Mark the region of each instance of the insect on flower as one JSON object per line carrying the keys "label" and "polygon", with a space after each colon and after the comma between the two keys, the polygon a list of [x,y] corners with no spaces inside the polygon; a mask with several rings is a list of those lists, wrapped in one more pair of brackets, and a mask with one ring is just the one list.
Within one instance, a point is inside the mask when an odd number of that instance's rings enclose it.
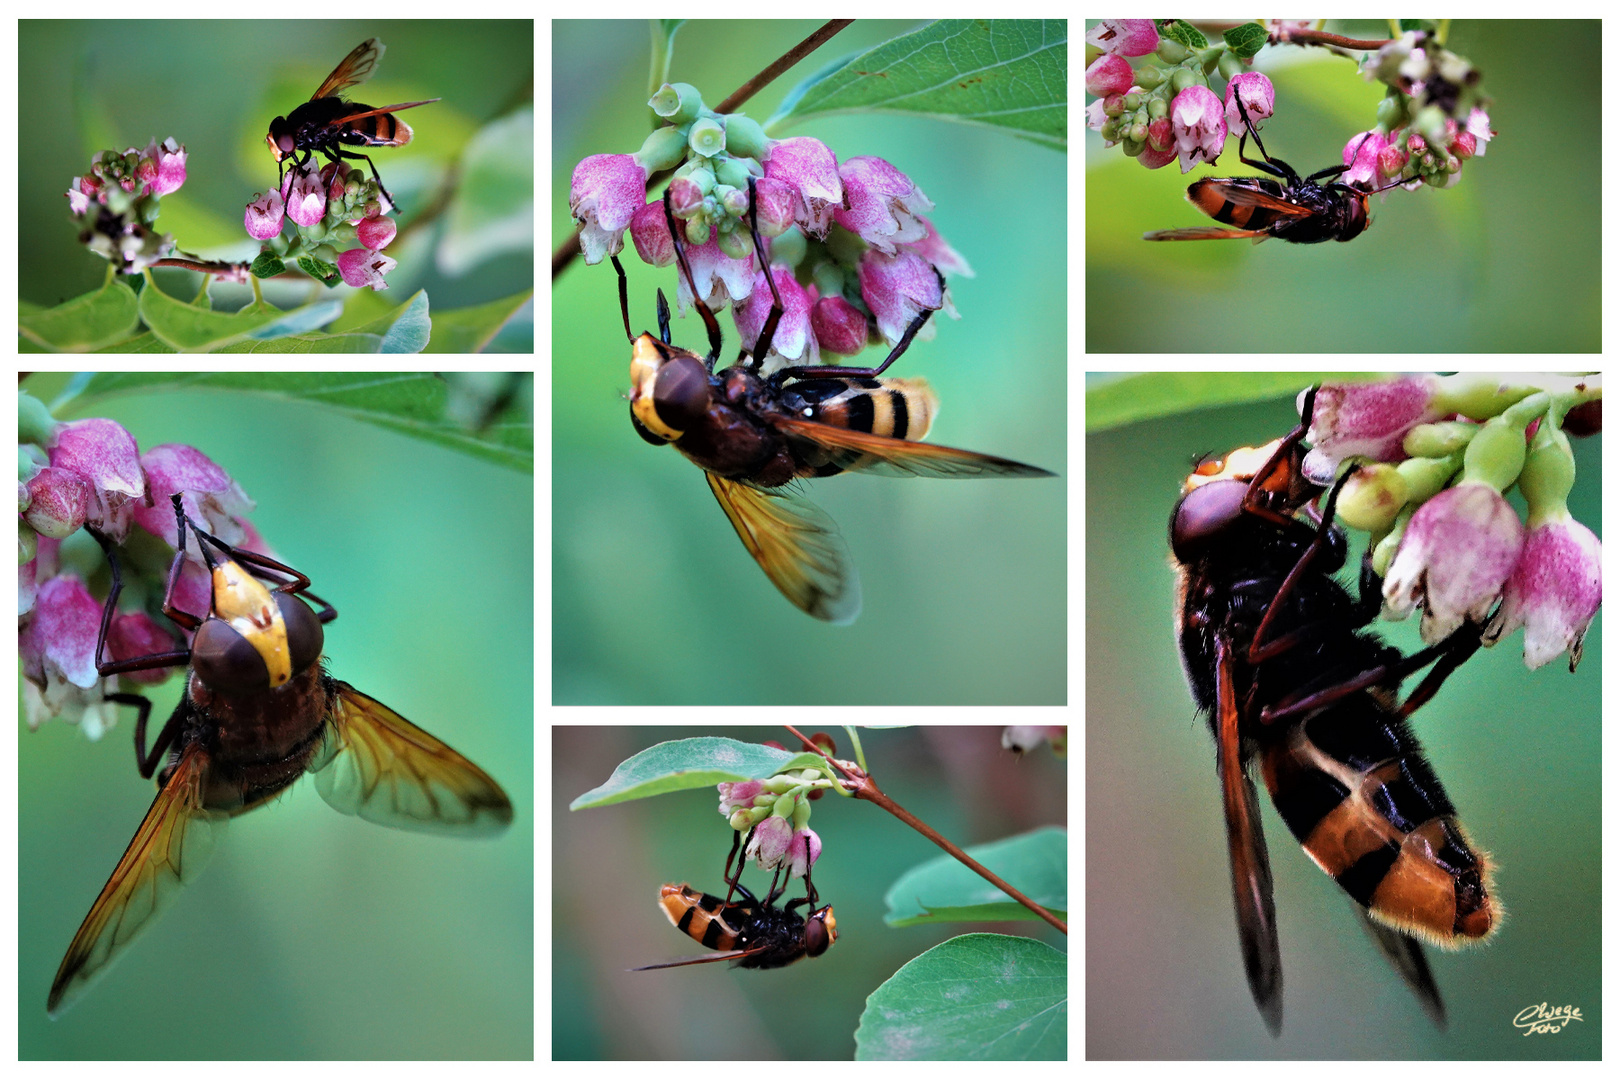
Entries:
{"label": "insect on flower", "polygon": [[437,98],[378,107],[344,100],[337,95],[343,89],[360,84],[373,75],[386,49],[376,37],[357,45],[319,86],[309,101],[296,107],[289,116],[276,116],[270,124],[266,140],[278,168],[278,191],[287,159],[298,158],[294,165],[302,168],[317,151],[333,162],[345,159],[366,161],[383,196],[397,208],[397,203],[383,185],[372,161],[367,155],[343,150],[343,146],[385,147],[406,145],[414,138],[411,127],[391,114],[442,100]]}

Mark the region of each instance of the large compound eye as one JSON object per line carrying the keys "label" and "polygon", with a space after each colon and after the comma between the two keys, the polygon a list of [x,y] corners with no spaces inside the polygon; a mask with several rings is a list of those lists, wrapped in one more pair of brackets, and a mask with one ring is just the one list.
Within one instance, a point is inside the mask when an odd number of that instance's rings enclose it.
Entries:
{"label": "large compound eye", "polygon": [[278,592],[273,594],[280,609],[286,630],[292,672],[297,673],[305,670],[319,659],[324,645],[324,630],[315,612],[298,597],[290,593]]}
{"label": "large compound eye", "polygon": [[653,397],[657,415],[672,431],[682,433],[694,426],[708,411],[711,399],[711,387],[705,366],[693,356],[675,356],[662,366],[654,380]]}
{"label": "large compound eye", "polygon": [[221,619],[210,617],[198,628],[193,638],[191,662],[195,673],[207,687],[220,693],[235,695],[270,688],[270,674],[262,656],[245,637]]}
{"label": "large compound eye", "polygon": [[1196,559],[1244,513],[1243,503],[1249,484],[1238,480],[1223,480],[1205,484],[1187,493],[1177,505],[1171,524],[1171,541],[1173,553],[1179,561],[1186,562]]}
{"label": "large compound eye", "polygon": [[833,910],[830,905],[812,913],[805,926],[805,940],[806,954],[810,957],[817,957],[823,954],[837,938],[836,921],[833,916]]}

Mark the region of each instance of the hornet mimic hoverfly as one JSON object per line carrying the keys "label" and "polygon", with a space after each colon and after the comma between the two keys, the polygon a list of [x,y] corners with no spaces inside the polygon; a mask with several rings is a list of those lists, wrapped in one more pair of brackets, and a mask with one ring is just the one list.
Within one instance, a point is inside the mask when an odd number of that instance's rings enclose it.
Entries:
{"label": "hornet mimic hoverfly", "polygon": [[383,196],[396,208],[398,204],[383,185],[369,156],[340,149],[343,145],[375,147],[407,145],[414,137],[411,127],[391,114],[395,112],[443,100],[438,98],[379,107],[347,101],[336,95],[343,89],[360,84],[373,75],[386,47],[374,37],[357,46],[319,86],[309,101],[295,108],[290,116],[276,116],[270,124],[266,140],[278,168],[278,189],[287,159],[303,155],[294,165],[301,168],[316,151],[335,163],[341,159],[366,160]]}
{"label": "hornet mimic hoverfly", "polygon": [[[831,518],[789,487],[796,480],[859,470],[887,476],[953,478],[1054,476],[1047,470],[986,454],[923,443],[939,403],[924,378],[879,378],[906,350],[933,312],[926,310],[917,315],[882,364],[874,368],[831,366],[786,367],[766,377],[760,373],[784,307],[771,274],[764,275],[774,301],[757,342],[736,364],[715,373],[722,340],[714,313],[700,299],[666,190],[665,215],[679,266],[707,330],[710,349],[705,358],[671,344],[668,303],[658,291],[659,336],[630,332],[627,277],[615,255],[624,327],[632,346],[630,409],[634,430],[652,445],[671,445],[704,471],[709,485],[745,547],[788,601],[813,617],[835,623],[852,623],[861,607],[859,581],[848,551]],[[759,234],[751,178],[749,217],[754,250],[761,266],[769,266]]]}
{"label": "hornet mimic hoverfly", "polygon": [[[807,868],[805,875],[806,895],[779,908],[773,906],[787,888],[784,881],[779,888],[780,866],[763,904],[739,883],[746,858],[737,862],[735,877],[731,872],[732,859],[738,852],[741,834],[735,834],[724,877],[729,887],[725,898],[703,893],[687,885],[664,884],[660,889],[659,908],[674,926],[709,949],[722,950],[714,954],[631,969],[641,971],[733,960],[733,967],[763,969],[784,967],[806,956],[819,957],[837,940],[837,930],[832,905],[821,906]],[[793,909],[808,905],[808,913],[802,917]],[[743,901],[732,902],[734,893],[741,893]]]}
{"label": "hornet mimic hoverfly", "polygon": [[[1241,952],[1252,995],[1272,1035],[1282,1030],[1282,969],[1269,863],[1250,766],[1255,760],[1277,810],[1303,848],[1354,900],[1364,925],[1438,1024],[1446,1013],[1421,943],[1452,949],[1487,938],[1501,920],[1487,857],[1473,847],[1406,721],[1480,645],[1480,627],[1466,623],[1451,636],[1408,657],[1364,629],[1379,612],[1382,582],[1364,559],[1358,600],[1332,576],[1345,562],[1347,540],[1332,518],[1342,479],[1328,492],[1317,521],[1299,516],[1323,491],[1301,475],[1302,441],[1314,402],[1314,390],[1305,396],[1300,427],[1272,445],[1199,466],[1170,517],[1170,544],[1178,576],[1177,635],[1191,691],[1215,738]],[[1403,704],[1397,699],[1403,679],[1430,664],[1435,665]]]}
{"label": "hornet mimic hoverfly", "polygon": [[[1207,178],[1193,182],[1185,197],[1211,218],[1239,228],[1195,227],[1148,232],[1142,238],[1152,241],[1174,241],[1251,238],[1257,244],[1273,236],[1292,243],[1312,244],[1330,240],[1351,241],[1369,226],[1368,197],[1412,181],[1404,177],[1368,192],[1341,182],[1318,184],[1318,180],[1343,174],[1350,165],[1331,166],[1302,178],[1286,162],[1268,156],[1239,96],[1236,100],[1247,130],[1240,139],[1239,160],[1284,182],[1253,177]],[[1264,161],[1250,160],[1242,153],[1249,134],[1255,138]]]}
{"label": "hornet mimic hoverfly", "polygon": [[[134,737],[138,768],[144,779],[157,775],[159,791],[139,828],[71,943],[51,987],[47,1007],[53,1017],[63,1013],[173,898],[179,887],[196,879],[211,850],[214,832],[229,818],[264,805],[310,771],[321,795],[334,809],[392,827],[465,836],[491,835],[506,829],[514,809],[498,784],[472,762],[372,698],[327,675],[322,663],[323,625],[337,616],[334,607],[307,591],[310,579],[274,559],[230,546],[196,526],[177,493],[172,496],[177,525],[176,552],[168,573],[163,612],[193,637],[189,648],[108,662],[103,656],[124,581],[112,539],[91,530],[108,557],[112,581],[97,640],[96,661],[100,677],[188,665],[185,693],[148,753],[145,735],[152,702],[136,693],[108,693],[106,699],[138,708]],[[206,617],[173,606],[185,568],[188,525],[211,578],[212,597]],[[318,614],[302,599],[306,596],[322,606]]]}

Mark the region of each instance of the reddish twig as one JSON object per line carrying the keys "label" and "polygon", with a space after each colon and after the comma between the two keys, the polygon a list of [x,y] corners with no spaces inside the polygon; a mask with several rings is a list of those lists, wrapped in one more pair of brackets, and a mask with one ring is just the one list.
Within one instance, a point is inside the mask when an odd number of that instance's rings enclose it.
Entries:
{"label": "reddish twig", "polygon": [[821,747],[813,743],[794,727],[788,725],[788,730],[798,737],[807,749],[819,753],[846,778],[845,782],[856,797],[870,801],[886,810],[919,832],[959,861],[1066,935],[1068,926],[1043,907],[1016,889],[882,792],[867,773],[852,763],[834,759]]}

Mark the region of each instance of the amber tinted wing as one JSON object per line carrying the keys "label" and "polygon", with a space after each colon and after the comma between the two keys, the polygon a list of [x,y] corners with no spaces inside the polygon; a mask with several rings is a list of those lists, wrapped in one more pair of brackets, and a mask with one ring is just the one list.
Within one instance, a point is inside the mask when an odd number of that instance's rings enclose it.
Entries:
{"label": "amber tinted wing", "polygon": [[202,808],[201,785],[207,762],[206,752],[195,746],[185,752],[169,779],[152,804],[138,830],[71,943],[50,990],[46,1009],[53,1018],[64,1013],[149,924],[184,884],[194,880],[208,860],[217,831],[223,828],[227,815]]}
{"label": "amber tinted wing", "polygon": [[337,95],[344,88],[362,83],[373,75],[385,51],[385,47],[377,38],[371,38],[357,46],[331,73],[311,96],[311,100]]}
{"label": "amber tinted wing", "polygon": [[1425,1012],[1438,1028],[1447,1028],[1447,1013],[1442,998],[1421,943],[1408,935],[1379,923],[1372,918],[1366,910],[1356,903],[1355,910],[1363,927],[1418,999]]}
{"label": "amber tinted wing", "polygon": [[[1289,201],[1262,189],[1244,184],[1229,183],[1218,180],[1203,180],[1194,185],[1212,188],[1227,202],[1235,206],[1246,206],[1260,208],[1285,217],[1310,217],[1316,212],[1311,208]],[[1188,199],[1193,200],[1190,193]]]}
{"label": "amber tinted wing", "polygon": [[764,489],[738,483],[705,472],[712,492],[732,523],[741,541],[768,577],[791,603],[812,616],[833,623],[851,623],[860,612],[861,596],[858,575],[836,524],[820,508],[785,488]]}
{"label": "amber tinted wing", "polygon": [[845,470],[858,470],[888,476],[947,478],[1007,477],[1039,477],[1056,475],[1044,469],[989,455],[926,443],[897,439],[842,427],[789,417],[772,417],[772,423],[788,437],[806,440],[830,455],[831,462]]}
{"label": "amber tinted wing", "polygon": [[1280,1035],[1282,1019],[1282,970],[1269,862],[1254,784],[1244,771],[1239,730],[1239,703],[1233,680],[1234,648],[1224,635],[1218,635],[1216,652],[1217,666],[1218,762],[1227,832],[1234,902],[1244,964],[1252,995],[1272,1036]]}
{"label": "amber tinted wing", "polygon": [[1243,230],[1209,226],[1203,226],[1148,232],[1143,235],[1143,240],[1156,241],[1180,241],[1253,238],[1257,243],[1269,238],[1270,234],[1261,230]]}
{"label": "amber tinted wing", "polygon": [[502,788],[480,768],[436,738],[342,681],[336,681],[337,701],[312,767],[318,792],[335,809],[380,824],[403,829],[470,835],[490,835],[504,830],[513,820],[513,808]]}
{"label": "amber tinted wing", "polygon": [[767,951],[766,947],[761,946],[750,950],[737,950],[715,953],[668,962],[627,969],[631,971],[642,971],[742,959],[748,956]]}

